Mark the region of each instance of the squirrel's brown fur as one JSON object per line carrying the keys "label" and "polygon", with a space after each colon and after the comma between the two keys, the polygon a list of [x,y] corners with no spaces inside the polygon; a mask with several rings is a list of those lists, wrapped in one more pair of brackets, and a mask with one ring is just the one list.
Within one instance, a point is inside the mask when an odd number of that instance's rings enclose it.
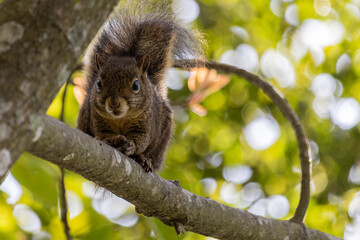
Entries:
{"label": "squirrel's brown fur", "polygon": [[166,73],[174,58],[181,59],[192,57],[198,58],[197,49],[199,45],[193,33],[182,26],[170,12],[141,13],[142,7],[137,6],[130,9],[117,11],[105,25],[101,32],[88,51],[85,63],[85,71],[87,79],[85,88],[86,96],[79,113],[78,128],[86,133],[103,141],[118,149],[125,154],[132,157],[143,166],[146,171],[158,170],[162,165],[165,151],[171,136],[173,125],[173,112],[167,100],[167,90],[165,82]]}

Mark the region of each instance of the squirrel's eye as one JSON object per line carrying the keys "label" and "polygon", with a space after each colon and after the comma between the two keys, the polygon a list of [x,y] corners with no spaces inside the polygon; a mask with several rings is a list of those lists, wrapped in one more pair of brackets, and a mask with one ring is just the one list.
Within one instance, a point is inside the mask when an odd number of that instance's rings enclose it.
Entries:
{"label": "squirrel's eye", "polygon": [[97,80],[96,85],[98,90],[102,90],[102,85],[100,80]]}
{"label": "squirrel's eye", "polygon": [[132,87],[131,88],[132,91],[134,92],[138,92],[140,89],[140,85],[138,81],[139,80],[135,80],[133,83]]}

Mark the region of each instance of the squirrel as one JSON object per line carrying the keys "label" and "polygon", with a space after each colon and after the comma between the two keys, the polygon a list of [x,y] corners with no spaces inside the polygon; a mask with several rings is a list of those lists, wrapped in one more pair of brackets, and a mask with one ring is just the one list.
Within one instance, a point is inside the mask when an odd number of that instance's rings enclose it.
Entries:
{"label": "squirrel", "polygon": [[136,161],[143,167],[146,172],[159,170],[164,162],[164,155],[172,134],[173,124],[173,112],[167,96],[166,75],[167,71],[172,65],[174,59],[201,58],[199,36],[195,31],[187,29],[178,21],[172,12],[161,8],[157,9],[151,8],[154,12],[146,13],[143,1],[141,5],[126,7],[121,10],[119,9],[111,16],[89,48],[84,60],[84,70],[86,74],[86,82],[84,88],[86,95],[79,112],[78,123],[78,129],[110,145]]}

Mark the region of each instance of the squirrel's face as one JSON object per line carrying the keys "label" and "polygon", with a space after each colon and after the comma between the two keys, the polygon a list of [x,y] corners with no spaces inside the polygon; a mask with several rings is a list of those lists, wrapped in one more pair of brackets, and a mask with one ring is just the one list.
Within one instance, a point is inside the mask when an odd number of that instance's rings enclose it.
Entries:
{"label": "squirrel's face", "polygon": [[146,97],[149,90],[149,85],[146,76],[136,64],[135,60],[130,58],[114,58],[107,61],[101,66],[99,67],[100,73],[94,84],[94,90],[95,110],[104,117],[109,118],[113,118],[136,117],[143,112],[144,107],[149,104],[147,104],[149,97]]}

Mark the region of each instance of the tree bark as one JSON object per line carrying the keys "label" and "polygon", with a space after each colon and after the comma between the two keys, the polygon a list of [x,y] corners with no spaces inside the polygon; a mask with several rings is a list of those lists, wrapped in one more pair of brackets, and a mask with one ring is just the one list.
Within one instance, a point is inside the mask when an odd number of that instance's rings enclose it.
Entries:
{"label": "tree bark", "polygon": [[111,12],[118,0],[99,1],[95,0],[84,0],[80,1],[60,0],[47,1],[35,0],[4,0],[0,5],[0,133],[0,184],[10,168],[27,146],[31,139],[36,137],[35,133],[40,131],[41,116],[46,110],[54,97],[68,77],[79,58],[102,24]]}
{"label": "tree bark", "polygon": [[143,215],[156,217],[165,223],[172,226],[183,225],[187,231],[193,232],[222,239],[295,239],[314,239],[318,240],[327,239],[338,239],[338,238],[293,222],[269,219],[251,214],[245,211],[227,206],[210,199],[198,196],[184,189],[170,181],[164,180],[155,173],[147,173],[134,161],[125,156],[113,148],[75,129],[70,128],[65,124],[50,117],[44,117],[44,120],[40,126],[41,130],[29,147],[29,152],[76,173],[134,204]]}

